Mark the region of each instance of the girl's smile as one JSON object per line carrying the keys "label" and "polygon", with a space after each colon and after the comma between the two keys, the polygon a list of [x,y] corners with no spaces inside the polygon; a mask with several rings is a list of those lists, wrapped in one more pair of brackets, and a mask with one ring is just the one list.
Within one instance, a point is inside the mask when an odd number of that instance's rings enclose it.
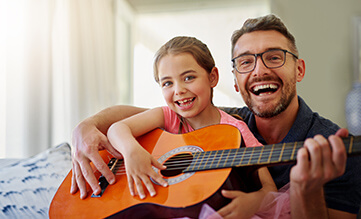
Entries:
{"label": "girl's smile", "polygon": [[214,107],[211,100],[212,92],[212,88],[215,87],[218,82],[218,72],[216,68],[210,73],[200,66],[191,54],[187,53],[182,53],[178,54],[169,54],[163,57],[159,62],[158,69],[159,67],[159,83],[162,88],[163,95],[167,104],[171,109],[184,118],[191,124],[193,120],[193,124],[198,123],[197,121],[208,122],[211,114],[214,113]]}

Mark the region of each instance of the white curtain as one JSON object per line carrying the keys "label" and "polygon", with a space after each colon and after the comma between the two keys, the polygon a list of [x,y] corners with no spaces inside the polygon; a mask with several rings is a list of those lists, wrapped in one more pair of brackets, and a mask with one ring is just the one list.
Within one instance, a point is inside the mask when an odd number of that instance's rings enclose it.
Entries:
{"label": "white curtain", "polygon": [[65,141],[70,143],[72,130],[78,122],[104,108],[119,102],[117,91],[115,66],[114,11],[114,0],[0,0],[1,16],[5,21],[0,23],[1,43],[0,49],[5,49],[0,55],[4,56],[2,77],[6,84],[1,90],[5,105],[0,107],[5,116],[0,117],[4,121],[0,121],[5,130],[4,140],[0,141],[0,147],[6,157],[28,157]]}

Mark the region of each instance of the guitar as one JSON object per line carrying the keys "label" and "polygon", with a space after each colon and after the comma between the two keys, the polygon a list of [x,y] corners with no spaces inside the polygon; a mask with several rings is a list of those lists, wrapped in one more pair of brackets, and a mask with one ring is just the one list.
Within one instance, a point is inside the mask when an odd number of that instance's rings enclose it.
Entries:
{"label": "guitar", "polygon": [[[108,163],[109,168],[116,174],[116,183],[109,186],[105,179],[92,165],[95,174],[98,178],[102,191],[99,196],[89,196],[82,201],[79,197],[79,192],[71,196],[70,191],[72,174],[71,170],[60,186],[51,203],[49,213],[49,218],[131,218],[160,218],[183,217],[197,218],[203,204],[207,202],[213,209],[219,209],[231,201],[223,197],[219,192],[223,189],[239,189],[244,191],[244,184],[240,183],[241,180],[234,178],[232,167],[256,167],[295,162],[298,149],[303,146],[303,142],[299,142],[269,145],[258,147],[240,147],[241,137],[239,130],[232,126],[223,124],[210,126],[183,134],[172,134],[160,129],[156,129],[138,138],[138,142],[161,163],[167,166],[166,170],[153,169],[160,173],[168,183],[169,187],[163,187],[155,183],[156,197],[148,196],[142,200],[137,196],[134,197],[130,195],[127,179],[124,170],[123,160],[114,159],[106,150],[99,152],[104,161]],[[343,138],[348,154],[354,154],[361,153],[361,136]]]}

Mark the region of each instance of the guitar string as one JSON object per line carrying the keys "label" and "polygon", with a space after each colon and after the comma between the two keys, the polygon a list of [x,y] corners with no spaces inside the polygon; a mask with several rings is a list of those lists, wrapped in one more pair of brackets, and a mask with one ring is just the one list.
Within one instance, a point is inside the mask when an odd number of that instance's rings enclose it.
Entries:
{"label": "guitar string", "polygon": [[[234,149],[222,150],[226,153],[218,153],[212,154],[212,151],[192,153],[192,155],[198,154],[202,154],[201,158],[193,158],[195,161],[195,166],[199,167],[194,169],[202,169],[201,166],[203,166],[203,169],[207,169],[207,165],[210,165],[208,169],[212,169],[212,165],[208,164],[208,162],[215,163],[223,163],[226,168],[228,163],[230,165],[241,162],[240,165],[258,164],[256,163],[250,163],[250,161],[259,160],[263,157],[268,158],[271,156],[277,158],[276,162],[279,161],[290,161],[285,158],[292,157],[295,159],[297,150],[303,146],[298,144],[292,143],[294,147],[289,147],[290,143],[286,143],[283,150],[275,150],[269,147],[257,148],[257,150],[252,153],[247,153],[247,150],[253,149],[253,147],[244,148],[244,150]],[[165,162],[167,169],[165,170],[178,170],[187,168],[190,164],[189,153],[185,153],[183,154],[178,154],[178,158],[174,158]],[[198,164],[196,163],[202,159],[207,160],[207,162]],[[121,174],[125,173],[125,168],[123,168],[119,171]],[[241,163],[242,159],[248,161],[247,163]],[[259,163],[260,164],[270,163],[264,161]],[[359,143],[356,145],[360,146],[361,144]],[[280,143],[277,147],[281,147]],[[229,163],[230,159],[233,162]],[[280,157],[282,152],[282,157]],[[347,144],[347,142],[344,143]]]}
{"label": "guitar string", "polygon": [[[225,162],[227,163],[228,160],[235,160],[231,163],[237,163],[243,156],[243,160],[250,160],[253,155],[255,157],[254,158],[258,160],[261,153],[267,157],[267,158],[272,154],[266,154],[271,152],[274,150],[266,150],[268,149],[261,151],[257,151],[252,154],[247,154],[245,150],[241,152],[237,151],[232,153],[216,154],[207,154],[203,151],[203,159],[207,159],[209,161],[217,162],[219,161],[224,163]],[[178,158],[175,158],[171,161],[166,161],[164,164],[166,163],[167,169],[165,170],[175,170],[184,169],[190,165],[189,158],[189,153],[186,154],[180,154],[179,153]],[[121,163],[116,165],[118,169],[117,173],[124,174],[125,172],[125,167],[122,161]],[[294,149],[285,148],[284,151],[283,156],[287,157],[291,155],[293,150]],[[275,157],[277,157],[281,154],[281,150],[271,155],[279,155]],[[201,158],[197,158],[195,159],[195,163]],[[119,169],[119,166],[122,166],[122,169]],[[207,163],[202,165],[207,166]],[[185,158],[183,158],[179,156],[183,156]],[[206,155],[210,155],[211,156],[206,156]],[[227,150],[225,151],[229,151],[231,150]]]}

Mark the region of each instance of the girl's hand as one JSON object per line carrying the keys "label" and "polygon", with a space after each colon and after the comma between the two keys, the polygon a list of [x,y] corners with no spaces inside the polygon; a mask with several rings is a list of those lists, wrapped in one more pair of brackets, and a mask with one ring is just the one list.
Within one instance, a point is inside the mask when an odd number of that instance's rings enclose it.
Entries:
{"label": "girl's hand", "polygon": [[222,195],[227,198],[231,199],[231,202],[227,205],[216,212],[224,219],[243,218],[249,218],[255,214],[259,209],[264,198],[269,192],[276,192],[277,188],[267,168],[268,167],[263,167],[258,170],[259,178],[262,188],[258,191],[247,193],[240,191],[222,190]]}
{"label": "girl's hand", "polygon": [[156,182],[164,187],[168,186],[167,182],[157,173],[153,170],[152,166],[162,170],[167,168],[161,164],[142,147],[138,145],[124,158],[125,162],[126,171],[130,192],[132,196],[135,196],[134,184],[138,192],[139,198],[144,199],[146,195],[143,188],[143,183],[147,189],[152,197],[156,195],[156,193],[153,184],[150,179],[150,177]]}

